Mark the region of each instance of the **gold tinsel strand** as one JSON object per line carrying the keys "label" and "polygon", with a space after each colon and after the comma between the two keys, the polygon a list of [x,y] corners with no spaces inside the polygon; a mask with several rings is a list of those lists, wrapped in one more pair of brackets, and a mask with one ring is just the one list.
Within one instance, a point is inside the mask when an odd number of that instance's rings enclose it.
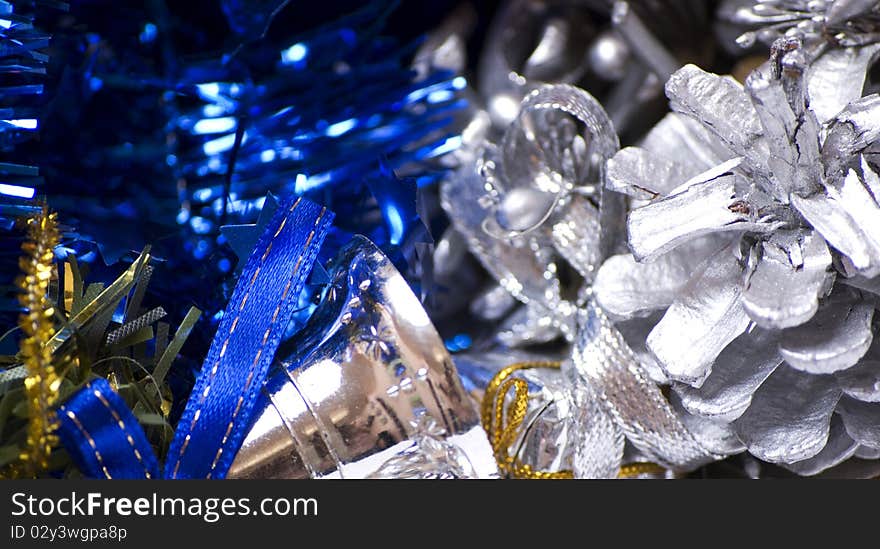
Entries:
{"label": "gold tinsel strand", "polygon": [[28,221],[28,240],[21,246],[25,254],[20,260],[20,267],[23,273],[16,282],[21,292],[19,300],[24,312],[18,321],[25,337],[20,342],[20,356],[29,373],[24,382],[28,411],[27,445],[20,457],[20,463],[15,469],[20,475],[34,477],[48,468],[48,462],[52,449],[57,443],[57,437],[54,433],[57,424],[53,409],[58,397],[61,380],[53,365],[53,353],[47,344],[54,334],[53,318],[55,311],[48,299],[48,292],[53,273],[54,248],[60,239],[55,214],[51,215],[45,207],[40,215]]}

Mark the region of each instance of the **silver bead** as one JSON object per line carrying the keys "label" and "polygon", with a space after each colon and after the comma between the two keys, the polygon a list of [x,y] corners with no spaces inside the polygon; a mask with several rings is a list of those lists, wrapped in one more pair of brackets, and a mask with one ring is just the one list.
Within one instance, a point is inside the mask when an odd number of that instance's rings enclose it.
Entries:
{"label": "silver bead", "polygon": [[611,81],[620,80],[624,75],[630,59],[630,51],[628,46],[618,33],[611,31],[605,31],[598,35],[591,45],[588,51],[588,58],[590,66],[597,75],[603,79]]}
{"label": "silver bead", "polygon": [[519,187],[510,190],[505,195],[497,212],[497,219],[500,226],[509,231],[526,231],[540,225],[555,204],[556,195],[528,187]]}

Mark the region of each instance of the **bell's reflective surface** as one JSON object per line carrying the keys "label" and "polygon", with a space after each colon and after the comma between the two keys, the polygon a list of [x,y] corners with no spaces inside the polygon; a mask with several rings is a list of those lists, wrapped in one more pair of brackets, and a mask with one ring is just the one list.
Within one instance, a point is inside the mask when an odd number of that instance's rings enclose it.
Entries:
{"label": "bell's reflective surface", "polygon": [[317,478],[324,477],[365,478],[390,460],[412,449],[417,424],[427,415],[448,443],[454,444],[471,464],[474,476],[485,477],[497,474],[492,451],[480,424],[477,409],[464,390],[452,360],[423,308],[402,277],[383,253],[364,237],[356,237],[334,261],[330,271],[332,281],[325,298],[305,326],[286,347],[296,350],[277,367],[266,383],[250,430],[229,472],[228,478]]}

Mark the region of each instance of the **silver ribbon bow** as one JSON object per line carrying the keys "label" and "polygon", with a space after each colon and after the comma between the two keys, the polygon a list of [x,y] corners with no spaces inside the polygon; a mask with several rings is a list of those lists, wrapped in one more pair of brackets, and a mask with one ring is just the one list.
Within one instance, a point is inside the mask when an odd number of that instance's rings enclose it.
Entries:
{"label": "silver ribbon bow", "polygon": [[589,409],[590,415],[579,422],[575,474],[582,478],[612,478],[617,476],[623,453],[623,443],[621,433],[649,459],[674,471],[687,471],[723,457],[706,449],[687,428],[656,385],[649,379],[633,351],[602,310],[591,300],[579,313],[580,329],[573,348],[571,360],[563,364],[564,371],[573,384],[595,400],[585,403],[583,409]]}

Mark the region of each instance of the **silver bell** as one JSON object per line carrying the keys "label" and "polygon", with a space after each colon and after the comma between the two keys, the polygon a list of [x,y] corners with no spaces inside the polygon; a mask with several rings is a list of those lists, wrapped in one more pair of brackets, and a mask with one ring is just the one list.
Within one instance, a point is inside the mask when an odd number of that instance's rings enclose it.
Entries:
{"label": "silver bell", "polygon": [[[330,269],[331,283],[324,300],[288,347],[296,350],[278,364],[264,386],[252,426],[228,474],[228,478],[364,478],[377,472],[387,461],[410,455],[421,438],[417,428],[427,417],[448,444],[469,462],[473,476],[484,478],[498,474],[492,451],[482,427],[476,407],[463,388],[453,362],[421,304],[388,258],[364,237],[356,237],[334,261]],[[449,476],[441,471],[436,476]]]}

